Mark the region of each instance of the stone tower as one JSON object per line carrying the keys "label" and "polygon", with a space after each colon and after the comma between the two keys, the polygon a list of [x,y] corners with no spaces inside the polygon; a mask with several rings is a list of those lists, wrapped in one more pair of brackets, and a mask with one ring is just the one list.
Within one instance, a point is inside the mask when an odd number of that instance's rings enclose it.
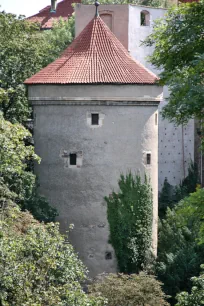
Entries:
{"label": "stone tower", "polygon": [[158,78],[138,62],[133,59],[125,48],[114,35],[99,16],[95,16],[81,33],[56,61],[52,63],[24,83],[28,85],[30,103],[33,105],[34,117],[34,136],[36,152],[42,159],[41,165],[36,165],[35,170],[39,177],[41,193],[45,195],[53,205],[57,207],[62,231],[66,231],[71,223],[75,225],[70,234],[70,239],[80,257],[90,270],[91,277],[103,272],[116,272],[116,262],[112,247],[108,242],[109,234],[104,197],[110,194],[113,189],[117,192],[120,173],[125,173],[130,170],[134,173],[139,171],[142,176],[146,172],[150,177],[152,183],[154,200],[153,215],[153,248],[156,253],[157,239],[158,149],[158,105],[160,101],[161,87],[155,84]]}

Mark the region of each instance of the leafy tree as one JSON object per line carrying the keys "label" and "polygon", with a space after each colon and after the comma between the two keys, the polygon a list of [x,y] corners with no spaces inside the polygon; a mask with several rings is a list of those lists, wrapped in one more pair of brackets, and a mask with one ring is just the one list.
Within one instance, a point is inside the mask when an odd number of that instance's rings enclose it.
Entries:
{"label": "leafy tree", "polygon": [[22,125],[18,124],[13,124],[8,121],[4,120],[2,113],[0,113],[0,144],[1,142],[0,149],[0,156],[1,160],[0,167],[0,173],[5,177],[9,177],[14,174],[21,174],[25,171],[26,167],[26,160],[33,159],[40,161],[38,156],[34,152],[34,148],[31,146],[25,146],[24,140],[31,135]]}
{"label": "leafy tree", "polygon": [[36,23],[29,22],[22,16],[17,17],[16,15],[0,12],[0,47],[0,61],[1,65],[0,74],[0,109],[3,111],[5,119],[9,120],[14,123],[17,122],[24,123],[31,114],[31,109],[28,104],[26,89],[23,83],[27,78],[31,76],[57,58],[64,49],[71,41],[73,38],[73,18],[69,18],[67,22],[60,21],[59,24],[55,25],[53,31],[45,32],[40,31],[40,26]]}
{"label": "leafy tree", "polygon": [[109,306],[141,306],[145,305],[152,306],[165,306],[170,305],[165,301],[166,297],[161,288],[161,283],[156,280],[153,276],[148,275],[144,273],[140,273],[139,275],[133,274],[129,275],[119,274],[118,275],[114,274],[105,275],[104,280],[96,282],[89,287],[89,290],[93,296],[98,297],[102,296],[106,298]]}
{"label": "leafy tree", "polygon": [[197,229],[199,230],[198,240],[199,244],[204,244],[204,193],[204,189],[198,188],[196,189],[198,190],[194,193],[190,194],[190,196],[182,201],[182,205],[180,206],[178,210],[178,214],[183,216],[184,218],[184,225],[188,225],[190,223]]}
{"label": "leafy tree", "polygon": [[204,250],[204,246],[198,246],[196,241],[197,237],[197,233],[191,226],[182,226],[181,218],[174,207],[171,211],[168,207],[166,218],[162,220],[159,226],[158,253],[156,268],[156,273],[160,281],[164,282],[164,289],[165,293],[171,296],[171,303],[174,305],[176,294],[183,290],[189,291],[191,287],[190,278],[195,275],[198,275],[200,271],[200,266],[203,262]]}
{"label": "leafy tree", "polygon": [[163,116],[178,124],[185,123],[191,118],[203,119],[204,95],[203,83],[204,61],[204,42],[203,38],[204,18],[204,0],[197,2],[182,4],[169,10],[164,20],[158,20],[155,24],[153,33],[144,41],[145,45],[155,47],[153,53],[150,57],[150,62],[156,67],[163,70],[160,74],[160,83],[168,85],[170,89],[169,103],[163,108]]}
{"label": "leafy tree", "polygon": [[[59,225],[52,223],[45,225],[36,221],[28,212],[21,212],[17,206],[8,205],[4,210],[4,216],[0,223],[0,277],[1,281],[0,288],[0,304],[3,306],[15,305],[20,306],[24,305],[29,306],[36,306],[45,305],[49,306],[60,305],[64,306],[68,305],[73,306],[100,306],[104,305],[102,298],[95,299],[86,295],[83,291],[80,282],[85,281],[87,271],[74,252],[73,248],[59,232]],[[3,212],[1,208],[1,217]]]}
{"label": "leafy tree", "polygon": [[191,287],[190,278],[200,273],[200,266],[203,262],[204,253],[203,236],[203,208],[204,190],[199,188],[196,192],[187,197],[171,210],[167,209],[166,217],[161,222],[159,228],[159,233],[158,254],[156,270],[159,278],[164,284],[164,289],[167,294],[172,296],[171,302],[174,303],[176,294],[184,290],[189,291]]}
{"label": "leafy tree", "polygon": [[1,68],[0,73],[0,105],[6,119],[8,119],[13,122],[23,122],[29,116],[30,110],[28,106],[25,89],[23,85],[22,85],[25,79],[41,69],[44,63],[46,49],[47,47],[42,35],[39,35],[39,26],[38,26],[23,19],[23,15],[18,17],[12,14],[7,14],[4,12],[0,12],[0,30],[1,34],[0,39],[0,46],[1,44],[0,55]]}
{"label": "leafy tree", "polygon": [[27,170],[27,164],[32,160],[40,161],[39,157],[34,152],[33,146],[24,144],[26,139],[32,135],[23,126],[18,123],[14,124],[4,119],[2,113],[0,113],[0,161],[1,159],[0,168],[0,175],[3,180],[0,181],[1,189],[6,186],[9,190],[15,194],[15,201],[24,209],[30,210],[38,220],[45,221],[54,221],[57,214],[56,209],[50,207],[47,201],[37,193],[36,188],[37,187],[35,175]]}
{"label": "leafy tree", "polygon": [[[178,304],[177,302],[176,306],[200,306],[204,304],[204,276],[203,272],[202,272],[199,277],[192,277],[191,280],[193,282],[193,286],[191,290],[191,293],[186,292],[182,292],[179,294],[177,296]],[[202,264],[201,268],[203,269],[204,267]]]}
{"label": "leafy tree", "polygon": [[53,26],[52,30],[48,31],[44,31],[43,34],[46,41],[50,47],[50,52],[46,56],[46,58],[48,62],[49,63],[53,62],[56,58],[58,58],[62,52],[63,51],[68,47],[73,40],[75,36],[75,19],[74,15],[67,20],[59,19],[59,21],[54,23]]}
{"label": "leafy tree", "polygon": [[114,192],[108,197],[105,198],[107,205],[107,213],[110,229],[110,242],[114,248],[117,259],[120,272],[131,273],[137,272],[143,269],[148,265],[151,258],[150,253],[152,238],[152,217],[153,209],[152,190],[149,182],[146,176],[143,183],[139,175],[134,176],[130,173],[125,176],[121,175],[118,183],[120,189],[118,193]]}

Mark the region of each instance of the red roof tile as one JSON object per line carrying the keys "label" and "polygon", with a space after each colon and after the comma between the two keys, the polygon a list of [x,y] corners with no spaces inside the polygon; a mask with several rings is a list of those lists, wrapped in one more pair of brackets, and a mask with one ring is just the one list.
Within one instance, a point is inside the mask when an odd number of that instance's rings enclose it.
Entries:
{"label": "red roof tile", "polygon": [[34,22],[38,22],[41,24],[41,28],[44,29],[48,29],[52,28],[53,24],[53,22],[58,21],[60,17],[64,19],[65,20],[67,20],[69,16],[71,16],[74,11],[73,7],[72,6],[73,3],[81,3],[81,0],[63,0],[57,4],[56,12],[55,13],[51,13],[50,10],[51,6],[50,5],[41,10],[38,14],[31,16],[26,19]]}
{"label": "red roof tile", "polygon": [[97,83],[128,84],[152,84],[159,79],[141,64],[133,59],[128,52],[103,21],[100,17],[95,17],[85,28],[81,33],[63,53],[61,57],[33,76],[25,81],[25,84],[84,84]]}

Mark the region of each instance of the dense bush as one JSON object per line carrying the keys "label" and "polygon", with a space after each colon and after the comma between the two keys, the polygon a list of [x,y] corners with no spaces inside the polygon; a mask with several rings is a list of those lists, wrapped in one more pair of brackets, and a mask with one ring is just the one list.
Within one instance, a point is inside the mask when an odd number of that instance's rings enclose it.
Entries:
{"label": "dense bush", "polygon": [[139,175],[134,176],[130,173],[125,176],[122,174],[118,182],[120,189],[118,193],[114,192],[107,198],[107,196],[105,199],[107,203],[107,213],[110,229],[110,242],[114,248],[117,259],[120,272],[131,273],[137,273],[148,265],[151,258],[152,227],[153,204],[151,187],[146,176],[143,183]]}
{"label": "dense bush", "polygon": [[8,193],[3,200],[10,198],[10,204],[1,208],[0,237],[0,242],[1,246],[0,253],[0,305],[5,306],[9,306],[13,305],[18,306],[42,306],[40,305],[52,306],[56,305],[60,306],[95,306],[104,305],[100,299],[95,299],[87,296],[83,291],[81,287],[80,282],[84,281],[86,276],[86,270],[82,263],[77,257],[72,247],[59,232],[58,224],[51,223],[46,225],[38,223],[28,212],[21,212],[17,206],[11,204],[13,195]]}
{"label": "dense bush", "polygon": [[204,245],[202,244],[203,230],[203,214],[204,190],[199,188],[196,192],[187,197],[179,203],[173,210],[167,209],[166,218],[161,221],[159,227],[159,232],[158,255],[156,268],[158,277],[164,284],[164,289],[167,294],[172,296],[171,302],[174,304],[176,294],[182,291],[189,291],[191,287],[191,277],[199,275],[200,271],[200,266],[203,262],[204,254]]}
{"label": "dense bush", "polygon": [[111,274],[105,277],[102,282],[97,282],[90,286],[89,289],[90,293],[94,296],[97,297],[104,296],[108,301],[108,306],[160,306],[169,305],[165,299],[166,297],[161,288],[161,283],[156,280],[153,276],[149,276],[141,272],[139,275],[134,274],[130,275],[118,274],[119,275]]}
{"label": "dense bush", "polygon": [[50,221],[54,221],[57,214],[56,209],[52,208],[44,197],[40,196],[37,191],[37,184],[35,175],[27,169],[27,164],[32,160],[40,161],[40,159],[34,152],[33,146],[25,144],[25,140],[32,135],[19,123],[14,124],[4,119],[2,114],[0,111],[0,161],[1,159],[0,168],[0,175],[3,180],[1,180],[0,185],[9,188],[11,192],[15,193],[15,201],[22,209],[30,211],[38,220],[47,222]]}
{"label": "dense bush", "polygon": [[[177,297],[178,303],[177,302],[176,306],[199,306],[204,305],[204,275],[202,272],[201,275],[198,277],[194,277],[191,279],[193,284],[193,286],[191,292],[192,293],[185,292],[179,293]],[[201,267],[204,268],[204,266]]]}
{"label": "dense bush", "polygon": [[194,231],[198,232],[197,239],[197,243],[198,241],[199,245],[204,245],[204,193],[204,189],[198,187],[196,191],[182,201],[181,204],[178,209],[178,213],[181,218],[182,215],[183,219],[183,225],[190,226],[194,229]]}

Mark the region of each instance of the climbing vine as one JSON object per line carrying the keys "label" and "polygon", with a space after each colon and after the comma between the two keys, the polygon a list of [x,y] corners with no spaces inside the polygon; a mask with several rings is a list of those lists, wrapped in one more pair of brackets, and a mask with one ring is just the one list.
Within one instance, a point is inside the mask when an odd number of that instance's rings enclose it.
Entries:
{"label": "climbing vine", "polygon": [[114,248],[117,259],[120,272],[131,273],[136,273],[145,268],[149,263],[152,238],[152,225],[153,207],[152,190],[149,181],[145,175],[144,183],[139,175],[133,176],[131,172],[126,175],[127,176],[121,175],[118,183],[120,190],[118,193],[114,192],[108,197],[105,198],[107,205],[107,213],[110,229],[110,242]]}

